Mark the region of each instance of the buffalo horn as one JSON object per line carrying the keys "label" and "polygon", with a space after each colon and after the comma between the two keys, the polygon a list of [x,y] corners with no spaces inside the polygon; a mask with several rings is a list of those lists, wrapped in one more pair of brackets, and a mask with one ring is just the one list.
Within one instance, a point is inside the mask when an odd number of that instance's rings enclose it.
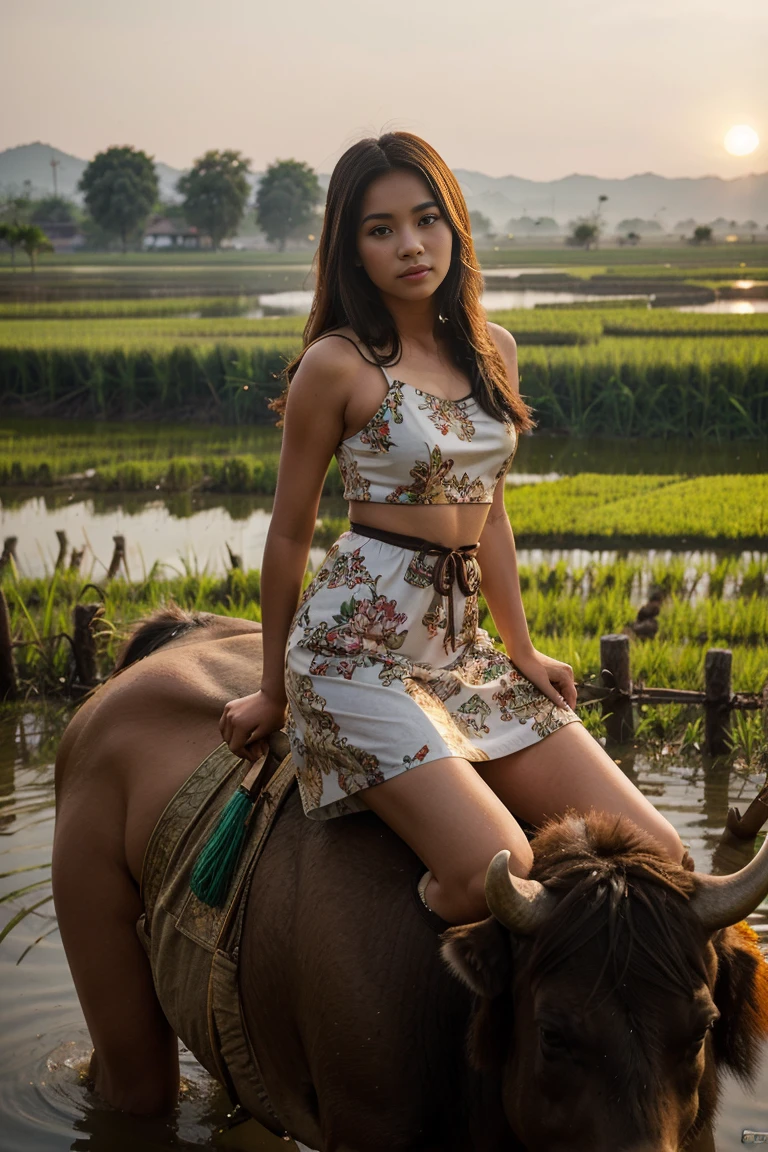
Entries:
{"label": "buffalo horn", "polygon": [[494,917],[512,932],[521,935],[531,935],[538,929],[557,903],[557,899],[540,882],[513,876],[509,870],[510,851],[502,850],[495,855],[488,868],[485,881],[485,893],[488,906]]}
{"label": "buffalo horn", "polygon": [[689,904],[706,929],[711,932],[737,923],[755,910],[768,893],[768,836],[756,856],[744,867],[733,875],[719,876],[695,874],[696,887]]}

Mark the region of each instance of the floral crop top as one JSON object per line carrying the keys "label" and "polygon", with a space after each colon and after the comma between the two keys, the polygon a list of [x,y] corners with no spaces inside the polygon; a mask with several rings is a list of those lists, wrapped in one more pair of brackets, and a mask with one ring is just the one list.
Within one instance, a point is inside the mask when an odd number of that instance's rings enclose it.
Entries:
{"label": "floral crop top", "polygon": [[518,445],[515,424],[497,421],[485,412],[471,394],[459,400],[446,399],[391,378],[382,367],[389,388],[377,412],[363,429],[339,444],[336,454],[346,500],[398,504],[491,503],[496,485],[510,465]]}

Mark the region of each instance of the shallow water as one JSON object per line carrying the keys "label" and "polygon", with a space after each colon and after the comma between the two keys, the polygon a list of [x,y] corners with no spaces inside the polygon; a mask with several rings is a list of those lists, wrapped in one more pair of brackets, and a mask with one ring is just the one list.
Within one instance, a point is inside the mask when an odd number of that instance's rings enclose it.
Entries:
{"label": "shallow water", "polygon": [[[65,530],[71,547],[87,546],[81,570],[84,580],[103,581],[112,553],[114,536],[121,533],[126,539],[127,576],[133,580],[143,579],[157,563],[162,568],[161,576],[168,577],[186,572],[222,575],[230,568],[227,547],[242,558],[244,568],[260,568],[271,514],[271,498],[197,494],[166,500],[136,494],[128,497],[110,493],[93,498],[83,495],[62,503],[59,493],[23,498],[12,507],[0,505],[0,538],[16,534],[19,573],[30,578],[51,574],[59,550],[55,531]],[[517,547],[517,556],[521,566],[555,565],[562,560],[575,569],[590,563],[609,564],[619,557],[616,549]],[[620,552],[629,561],[668,563],[682,552],[663,545],[658,548]],[[692,572],[699,563],[714,564],[719,553],[682,548]],[[339,499],[328,499],[321,502],[320,515],[341,519],[347,515],[347,504]],[[308,561],[313,569],[321,563],[327,548],[312,547]],[[735,553],[747,561],[761,554],[751,552]]]}
{"label": "shallow water", "polygon": [[749,315],[759,313],[768,312],[768,299],[739,300],[735,299],[722,299],[700,305],[682,306],[676,310],[684,312]]}
{"label": "shallow water", "polygon": [[[566,304],[588,301],[597,302],[601,301],[612,302],[647,297],[643,292],[618,296],[612,293],[595,293],[589,294],[531,288],[508,289],[490,288],[482,292],[481,303],[486,310],[493,311],[522,308],[530,309],[539,304]],[[259,295],[259,306],[245,313],[246,317],[259,318],[266,314],[303,315],[309,313],[313,297],[312,291],[291,291]],[[490,274],[494,276],[511,275],[505,270],[499,271],[494,269]],[[517,274],[536,270],[521,269]]]}
{"label": "shallow water", "polygon": [[[49,903],[22,921],[0,945],[0,1149],[4,1152],[63,1152],[70,1149],[91,1152],[162,1152],[166,1149],[241,1148],[264,1152],[293,1147],[270,1136],[252,1122],[228,1130],[227,1098],[187,1052],[182,1051],[183,1094],[178,1114],[172,1121],[142,1121],[111,1110],[99,1102],[82,1081],[90,1045]],[[50,861],[53,824],[53,760],[56,744],[67,719],[66,709],[7,708],[0,712],[0,872]],[[673,753],[655,761],[626,749],[620,765],[677,827],[701,870],[709,870],[729,804],[738,803],[744,810],[762,782],[701,760],[684,765]],[[737,1152],[743,1128],[768,1130],[768,1067],[760,1078],[754,1095],[743,1092],[733,1081],[727,1080],[718,1132],[717,1152]],[[37,891],[0,906],[0,927],[28,904],[49,894],[46,884]],[[0,879],[0,896],[48,875],[43,869]],[[749,918],[768,944],[768,909]]]}
{"label": "shallow water", "polygon": [[[271,514],[272,497],[202,493],[88,493],[62,485],[52,490],[21,489],[0,491],[0,538],[17,535],[20,572],[27,576],[40,576],[52,571],[58,550],[55,531],[66,530],[71,547],[88,546],[83,571],[97,581],[102,578],[112,554],[114,534],[126,537],[129,576],[141,578],[158,562],[170,571],[224,572],[228,566],[227,544],[242,558],[246,567],[260,567]],[[768,472],[768,448],[761,442],[720,445],[687,441],[582,439],[541,435],[523,438],[507,482],[514,484],[545,482],[586,471],[614,474],[639,473],[693,475]],[[206,450],[187,428],[123,426],[123,435],[137,433],[137,452],[152,446],[158,455],[189,454]],[[11,432],[21,446],[25,434],[73,435],[81,445],[91,440],[98,449],[110,430],[58,421],[30,427],[30,422],[10,421],[0,427]],[[260,455],[279,452],[280,432],[275,428],[233,429],[238,451]],[[520,549],[521,563],[567,558],[580,565],[581,550]],[[321,500],[320,517],[345,518],[348,506],[339,498]],[[322,560],[323,550],[312,550],[312,565]]]}

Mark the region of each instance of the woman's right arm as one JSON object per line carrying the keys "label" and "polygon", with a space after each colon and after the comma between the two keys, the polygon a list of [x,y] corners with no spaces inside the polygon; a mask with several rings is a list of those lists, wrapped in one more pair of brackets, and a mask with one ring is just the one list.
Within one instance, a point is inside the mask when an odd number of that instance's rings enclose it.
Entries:
{"label": "woman's right arm", "polygon": [[325,476],[331,459],[343,435],[345,410],[355,372],[359,370],[359,354],[339,339],[321,341],[308,349],[293,379],[288,394],[276,492],[262,565],[261,588],[263,655],[263,673],[260,691],[226,705],[220,722],[221,735],[235,754],[255,759],[266,751],[266,738],[284,723],[286,705],[284,659],[289,630],[299,599]]}

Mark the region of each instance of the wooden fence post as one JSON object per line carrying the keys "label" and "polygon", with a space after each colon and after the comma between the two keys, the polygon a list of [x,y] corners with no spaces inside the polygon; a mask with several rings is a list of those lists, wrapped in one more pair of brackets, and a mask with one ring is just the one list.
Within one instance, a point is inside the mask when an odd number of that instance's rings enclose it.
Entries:
{"label": "wooden fence post", "polygon": [[103,612],[103,604],[77,604],[74,609],[74,626],[73,649],[77,678],[80,684],[89,687],[95,686],[98,682],[95,641],[92,631],[93,622]]}
{"label": "wooden fence post", "polygon": [[11,536],[4,539],[2,552],[0,555],[0,573],[12,562],[17,565],[16,547],[18,542],[17,536]]}
{"label": "wooden fence post", "polygon": [[85,546],[79,549],[73,547],[69,565],[69,571],[74,572],[79,572],[85,553]]}
{"label": "wooden fence post", "polygon": [[122,534],[113,536],[114,548],[113,554],[107,574],[106,580],[112,580],[117,574],[121,565],[125,568],[125,538]]}
{"label": "wooden fence post", "polygon": [[628,636],[621,634],[611,634],[600,637],[600,654],[603,686],[623,695],[604,702],[602,706],[608,739],[620,743],[631,740],[634,734],[634,725],[631,699],[630,650],[630,642]]}
{"label": "wooden fence post", "polygon": [[64,570],[68,546],[68,541],[66,532],[62,530],[57,530],[56,533],[59,545],[59,551],[55,566],[56,571]]}
{"label": "wooden fence post", "polygon": [[732,653],[729,649],[714,648],[707,651],[705,661],[705,748],[711,755],[717,755],[727,751],[728,745],[727,740],[730,730],[730,716]]}
{"label": "wooden fence post", "polygon": [[12,642],[10,626],[10,617],[7,602],[3,590],[0,588],[0,700],[14,699],[17,694],[17,685],[13,657]]}

